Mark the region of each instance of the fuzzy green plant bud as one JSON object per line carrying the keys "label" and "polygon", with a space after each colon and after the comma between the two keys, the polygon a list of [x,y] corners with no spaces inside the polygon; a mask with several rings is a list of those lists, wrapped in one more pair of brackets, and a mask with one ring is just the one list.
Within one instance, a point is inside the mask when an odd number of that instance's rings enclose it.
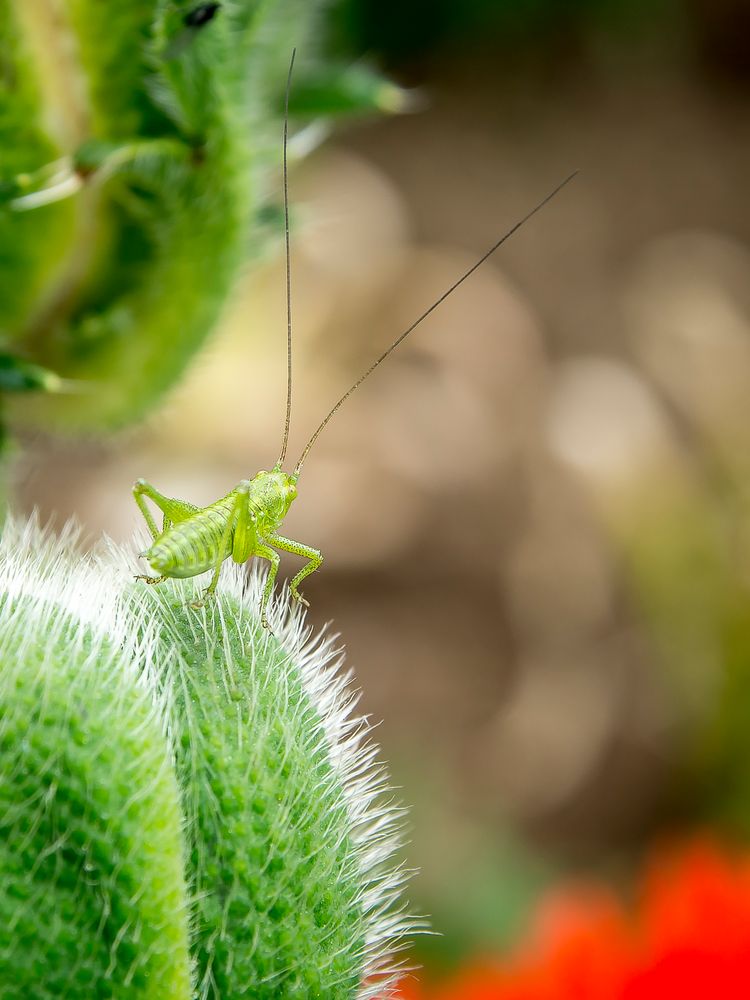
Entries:
{"label": "fuzzy green plant bud", "polygon": [[216,3],[173,0],[0,0],[0,261],[0,345],[10,359],[56,373],[72,391],[12,400],[11,417],[46,428],[89,433],[116,428],[141,418],[177,380],[216,323],[243,261],[259,254],[271,235],[268,223],[268,182],[280,166],[285,83],[293,46],[300,49],[290,108],[294,122],[405,110],[409,103],[403,91],[367,68],[318,65],[313,28],[320,0],[238,0]]}
{"label": "fuzzy green plant bud", "polygon": [[313,636],[283,597],[270,611],[273,634],[258,623],[259,579],[244,586],[239,572],[225,573],[217,599],[199,611],[189,606],[198,586],[181,580],[154,589],[132,581],[133,554],[112,549],[95,557],[82,556],[71,529],[60,538],[9,517],[0,540],[0,992],[3,998],[187,998],[327,998],[345,1000],[386,995],[401,939],[414,925],[400,903],[404,870],[394,861],[401,811],[388,797],[385,774],[375,763],[366,723],[351,714],[355,703],[331,637]]}
{"label": "fuzzy green plant bud", "polygon": [[139,419],[179,376],[216,321],[241,263],[260,240],[261,184],[280,161],[280,101],[293,44],[313,48],[306,40],[316,0],[244,0],[208,4],[190,0],[38,0],[0,0],[0,142],[0,332],[8,349],[79,386],[79,392],[13,401],[16,417],[46,426],[95,432]]}
{"label": "fuzzy green plant bud", "polygon": [[123,621],[112,599],[104,592],[89,566],[62,564],[65,543],[55,552],[33,530],[23,534],[9,524],[2,540],[0,656],[0,995],[8,999],[112,995],[123,998],[186,996],[189,988],[188,902],[178,785],[159,708],[138,673],[138,649],[122,632]]}

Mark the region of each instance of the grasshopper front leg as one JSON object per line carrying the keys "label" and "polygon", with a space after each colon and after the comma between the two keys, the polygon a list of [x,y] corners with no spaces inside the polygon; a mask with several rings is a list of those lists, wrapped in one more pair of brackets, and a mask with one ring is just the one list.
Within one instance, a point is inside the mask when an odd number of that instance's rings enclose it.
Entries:
{"label": "grasshopper front leg", "polygon": [[255,546],[253,554],[266,559],[270,562],[270,566],[261,599],[260,607],[261,623],[262,627],[270,631],[270,627],[266,613],[266,608],[271,597],[280,562],[280,556],[272,549],[267,545],[260,543]]}
{"label": "grasshopper front leg", "polygon": [[302,580],[317,570],[323,562],[323,557],[320,551],[301,543],[274,533],[268,540],[272,544],[282,550],[308,559],[308,563],[294,576],[290,584],[290,591],[293,598],[305,606],[309,606],[309,602],[300,594],[298,588]]}

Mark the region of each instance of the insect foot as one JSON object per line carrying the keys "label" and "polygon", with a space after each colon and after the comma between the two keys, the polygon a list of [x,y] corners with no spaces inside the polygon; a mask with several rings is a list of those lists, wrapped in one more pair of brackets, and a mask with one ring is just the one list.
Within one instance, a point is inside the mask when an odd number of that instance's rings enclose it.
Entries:
{"label": "insect foot", "polygon": [[141,574],[133,576],[135,580],[141,580],[150,585],[154,585],[165,581],[167,578],[166,576],[162,576],[154,577],[147,575],[139,575]]}
{"label": "insect foot", "polygon": [[261,617],[261,624],[262,628],[267,630],[272,635],[274,634],[267,617],[266,616],[265,611]]}
{"label": "insect foot", "polygon": [[202,596],[189,602],[190,607],[198,610],[204,607],[207,603],[213,592],[209,589],[207,589]]}
{"label": "insect foot", "polygon": [[302,594],[297,591],[293,591],[291,597],[300,604],[305,607],[309,607],[310,606],[309,602]]}

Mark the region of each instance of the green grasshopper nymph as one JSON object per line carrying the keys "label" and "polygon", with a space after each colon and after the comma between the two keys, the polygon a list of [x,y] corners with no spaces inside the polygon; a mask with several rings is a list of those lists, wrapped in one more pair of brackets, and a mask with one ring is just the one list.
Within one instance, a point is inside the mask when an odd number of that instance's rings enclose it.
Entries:
{"label": "green grasshopper nymph", "polygon": [[[212,570],[212,577],[202,599],[192,602],[198,608],[215,592],[223,562],[228,558],[240,564],[255,556],[269,560],[270,566],[261,599],[260,614],[263,627],[269,628],[266,610],[272,594],[280,560],[277,550],[293,553],[308,560],[290,582],[291,597],[304,605],[309,604],[298,590],[302,581],[321,566],[323,557],[319,550],[281,535],[278,530],[297,494],[297,483],[308,453],[325,427],[344,403],[401,343],[418,326],[512,235],[556,195],[576,175],[572,173],[499,239],[392,343],[350,387],[327,414],[310,438],[291,474],[283,471],[290,429],[292,389],[292,352],[291,284],[287,154],[289,96],[294,56],[293,51],[286,88],[283,140],[283,181],[285,225],[287,323],[287,384],[285,424],[280,455],[272,471],[259,471],[252,480],[244,480],[222,498],[201,509],[185,501],[168,498],[140,478],[133,487],[134,498],[145,519],[154,541],[142,555],[159,576],[138,576],[149,584],[157,584],[168,578],[189,578]],[[164,514],[160,532],[146,503],[146,497]]]}

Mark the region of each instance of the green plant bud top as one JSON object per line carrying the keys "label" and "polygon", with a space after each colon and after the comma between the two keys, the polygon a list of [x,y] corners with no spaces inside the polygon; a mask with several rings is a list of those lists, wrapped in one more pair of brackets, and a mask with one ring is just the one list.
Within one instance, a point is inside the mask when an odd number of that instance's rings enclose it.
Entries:
{"label": "green plant bud top", "polygon": [[400,902],[404,871],[394,861],[401,810],[392,803],[364,721],[351,715],[355,701],[331,636],[313,635],[283,596],[269,610],[273,634],[261,627],[257,613],[263,579],[225,572],[215,601],[198,610],[188,606],[200,587],[180,580],[153,589],[132,580],[133,554],[112,548],[87,560],[78,550],[72,528],[60,538],[10,518],[0,540],[0,784],[4,800],[0,885],[0,996],[263,998],[363,998],[381,995],[395,976],[394,957],[405,934],[416,926]]}

